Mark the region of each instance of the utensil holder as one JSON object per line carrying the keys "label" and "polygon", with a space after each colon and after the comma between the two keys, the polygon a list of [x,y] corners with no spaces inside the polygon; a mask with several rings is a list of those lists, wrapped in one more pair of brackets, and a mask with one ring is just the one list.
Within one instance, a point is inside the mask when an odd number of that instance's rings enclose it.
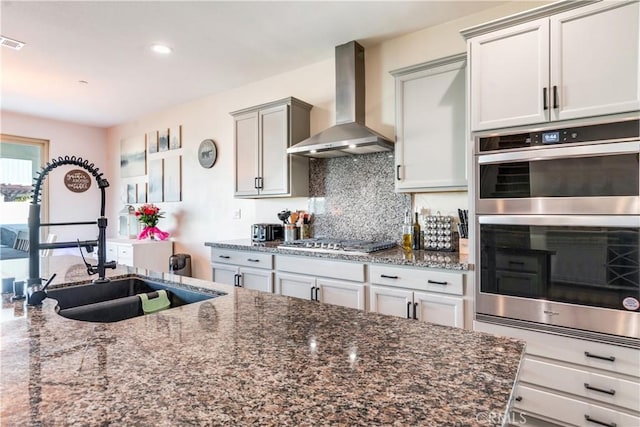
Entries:
{"label": "utensil holder", "polygon": [[469,239],[467,238],[460,238],[459,241],[459,254],[462,255],[468,255],[469,243]]}

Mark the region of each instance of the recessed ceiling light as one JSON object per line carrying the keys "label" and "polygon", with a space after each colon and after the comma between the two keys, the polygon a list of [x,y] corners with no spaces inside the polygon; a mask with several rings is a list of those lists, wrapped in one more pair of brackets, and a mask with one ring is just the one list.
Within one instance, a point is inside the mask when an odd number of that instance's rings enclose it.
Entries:
{"label": "recessed ceiling light", "polygon": [[16,50],[20,50],[26,44],[23,42],[21,42],[17,40],[9,38],[5,36],[0,36],[0,45],[6,47]]}
{"label": "recessed ceiling light", "polygon": [[168,54],[172,52],[172,49],[169,47],[165,45],[159,44],[155,44],[151,46],[151,50],[157,53],[162,54]]}

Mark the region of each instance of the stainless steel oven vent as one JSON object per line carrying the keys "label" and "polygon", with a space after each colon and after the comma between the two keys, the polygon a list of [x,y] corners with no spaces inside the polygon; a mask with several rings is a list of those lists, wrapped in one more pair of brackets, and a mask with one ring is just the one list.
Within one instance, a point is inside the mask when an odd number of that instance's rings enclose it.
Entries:
{"label": "stainless steel oven vent", "polygon": [[364,48],[354,41],[335,47],[336,89],[336,125],[310,137],[289,148],[288,153],[322,158],[389,151],[393,151],[394,143],[382,135],[365,126],[365,81]]}

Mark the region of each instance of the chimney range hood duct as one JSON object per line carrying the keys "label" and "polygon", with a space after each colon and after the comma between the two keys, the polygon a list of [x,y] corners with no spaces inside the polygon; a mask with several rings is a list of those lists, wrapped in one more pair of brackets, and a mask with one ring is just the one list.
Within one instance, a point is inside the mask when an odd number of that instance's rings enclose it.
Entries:
{"label": "chimney range hood duct", "polygon": [[336,87],[336,125],[294,145],[287,150],[288,153],[320,158],[335,157],[389,151],[393,151],[395,145],[385,137],[365,126],[365,81],[364,48],[354,41],[335,47]]}

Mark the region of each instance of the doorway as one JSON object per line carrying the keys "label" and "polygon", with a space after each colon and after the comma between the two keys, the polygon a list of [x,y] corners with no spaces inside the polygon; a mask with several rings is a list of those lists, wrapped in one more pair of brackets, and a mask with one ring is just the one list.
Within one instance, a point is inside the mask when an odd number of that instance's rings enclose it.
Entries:
{"label": "doorway", "polygon": [[[45,140],[10,135],[0,134],[0,260],[20,258],[28,258],[28,249],[18,243],[28,236],[28,219],[29,205],[31,201],[33,178],[42,167],[48,157],[48,148],[49,142]],[[48,215],[48,187],[45,183],[42,189],[42,217],[46,219]]]}

